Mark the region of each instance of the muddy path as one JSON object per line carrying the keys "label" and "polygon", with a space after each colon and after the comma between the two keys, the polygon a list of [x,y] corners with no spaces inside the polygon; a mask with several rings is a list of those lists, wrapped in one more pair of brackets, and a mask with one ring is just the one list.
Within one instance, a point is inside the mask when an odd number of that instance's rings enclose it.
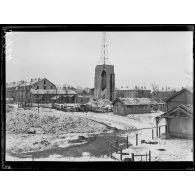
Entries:
{"label": "muddy path", "polygon": [[[125,132],[124,130],[116,129],[118,128],[111,127],[105,124],[104,124],[108,130],[110,132],[108,133],[103,133],[94,135],[86,138],[84,143],[80,145],[73,145],[68,147],[62,148],[63,147],[58,147],[51,149],[42,151],[23,153],[10,153],[8,154],[14,157],[21,158],[21,160],[25,158],[32,158],[33,155],[35,159],[44,158],[48,158],[52,156],[53,155],[60,155],[60,157],[82,157],[84,152],[85,153],[89,153],[91,157],[92,156],[99,157],[106,155],[108,155],[108,141],[114,142],[115,141],[120,138],[122,138],[122,134],[126,133]],[[125,147],[126,142],[122,140],[120,147]],[[78,142],[73,142],[75,143],[79,143],[80,141],[79,139]]]}

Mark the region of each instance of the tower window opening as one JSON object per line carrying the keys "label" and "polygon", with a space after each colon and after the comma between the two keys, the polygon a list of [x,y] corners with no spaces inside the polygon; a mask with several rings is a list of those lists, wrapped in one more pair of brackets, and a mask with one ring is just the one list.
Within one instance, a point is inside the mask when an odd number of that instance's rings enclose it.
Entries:
{"label": "tower window opening", "polygon": [[101,76],[101,88],[103,91],[106,87],[106,73],[103,69]]}

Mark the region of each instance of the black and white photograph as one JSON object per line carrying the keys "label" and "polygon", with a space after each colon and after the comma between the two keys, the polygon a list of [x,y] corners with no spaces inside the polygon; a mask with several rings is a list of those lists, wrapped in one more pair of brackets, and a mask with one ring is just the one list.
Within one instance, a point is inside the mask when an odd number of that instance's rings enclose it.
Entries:
{"label": "black and white photograph", "polygon": [[4,138],[5,162],[46,162],[81,162],[96,163],[100,162],[111,163],[123,162],[130,165],[138,163],[149,164],[155,162],[193,162],[194,154],[193,101],[193,40],[194,32],[192,26],[186,26],[186,30],[164,30],[163,26],[157,30],[138,28],[123,28],[119,30],[106,28],[89,30],[84,28],[80,30],[75,29],[55,30],[31,30],[23,28],[4,28],[5,96],[5,125]]}

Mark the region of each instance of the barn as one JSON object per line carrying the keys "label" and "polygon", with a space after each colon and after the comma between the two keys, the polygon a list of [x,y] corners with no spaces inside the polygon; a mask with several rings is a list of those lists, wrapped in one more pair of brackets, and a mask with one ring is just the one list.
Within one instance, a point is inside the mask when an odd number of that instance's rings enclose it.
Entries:
{"label": "barn", "polygon": [[166,100],[166,108],[167,106],[166,111],[167,111],[177,106],[178,105],[182,104],[185,105],[192,104],[193,95],[192,92],[185,88],[184,88]]}
{"label": "barn", "polygon": [[113,103],[113,113],[119,115],[137,114],[146,113],[150,113],[153,107],[156,103],[155,101],[149,98],[117,98]]}
{"label": "barn", "polygon": [[181,104],[171,109],[167,112],[156,118],[156,122],[157,126],[158,129],[158,124],[161,119],[165,117],[167,129],[166,132],[169,137],[181,138],[185,138],[192,139],[193,137],[193,109],[191,104],[185,105]]}

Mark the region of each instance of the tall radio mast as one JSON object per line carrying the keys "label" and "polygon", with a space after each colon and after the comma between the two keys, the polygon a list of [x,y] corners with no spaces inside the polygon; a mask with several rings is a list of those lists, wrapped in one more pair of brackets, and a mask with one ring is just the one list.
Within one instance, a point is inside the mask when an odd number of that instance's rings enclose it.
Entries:
{"label": "tall radio mast", "polygon": [[104,65],[104,66],[109,63],[108,54],[108,48],[107,43],[106,32],[103,32],[102,35],[101,46],[101,50],[100,63]]}

